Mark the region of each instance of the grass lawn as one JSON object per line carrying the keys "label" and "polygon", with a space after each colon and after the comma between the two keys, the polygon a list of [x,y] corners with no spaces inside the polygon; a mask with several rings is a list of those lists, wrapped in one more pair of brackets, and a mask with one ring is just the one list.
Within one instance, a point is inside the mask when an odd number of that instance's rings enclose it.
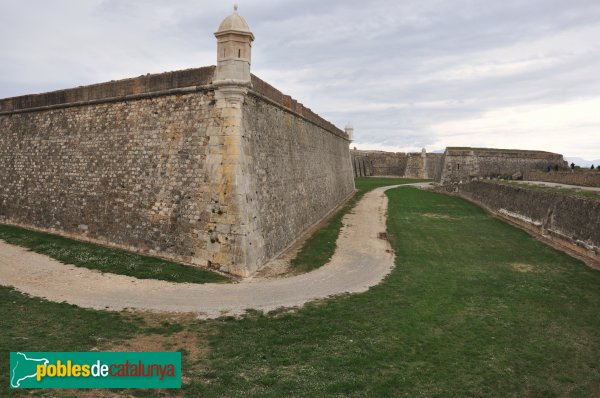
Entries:
{"label": "grass lawn", "polygon": [[90,243],[83,242],[45,233],[38,232],[12,226],[0,225],[0,238],[8,243],[24,247],[34,252],[46,255],[64,263],[97,270],[104,272],[131,276],[142,279],[156,279],[177,282],[205,283],[214,282],[226,282],[230,279],[214,272],[199,268],[172,262],[158,258],[141,255],[116,249],[108,248]]}
{"label": "grass lawn", "polygon": [[355,179],[356,193],[324,226],[306,241],[297,255],[291,262],[292,268],[300,273],[307,272],[317,268],[327,263],[331,258],[335,249],[335,243],[339,234],[343,217],[349,212],[365,193],[379,187],[386,186],[430,181],[432,180],[397,178],[359,177]]}
{"label": "grass lawn", "polygon": [[240,396],[247,393],[271,396],[291,395],[420,396],[600,396],[600,272],[588,268],[582,263],[533,239],[526,233],[487,215],[478,207],[459,198],[407,188],[389,191],[388,228],[396,254],[396,267],[384,282],[364,293],[311,304],[296,313],[223,320],[219,322],[219,332],[210,341],[211,350],[206,370],[196,375],[196,382],[187,389],[198,394]]}
{"label": "grass lawn", "polygon": [[9,390],[9,351],[87,351],[107,341],[118,341],[139,332],[144,320],[140,317],[82,309],[72,305],[61,303],[53,303],[45,300],[29,297],[7,287],[0,286],[0,317],[1,321],[0,336],[0,397],[6,397],[17,396],[17,390]]}
{"label": "grass lawn", "polygon": [[[436,397],[493,396],[564,396],[585,397],[600,396],[600,272],[587,268],[584,264],[531,238],[528,234],[485,214],[480,208],[459,198],[408,188],[389,190],[388,230],[396,255],[396,267],[381,284],[362,294],[345,295],[312,303],[296,311],[278,311],[267,315],[252,313],[242,319],[226,318],[211,321],[183,320],[163,326],[173,334],[164,338],[173,350],[183,350],[186,381],[180,396],[377,396],[432,396]],[[142,321],[123,314],[108,314],[27,298],[1,287],[3,327],[0,331],[1,356],[6,362],[8,350],[87,350],[113,339],[135,338],[155,331]],[[3,362],[0,396],[6,396],[6,366]],[[57,396],[78,395],[68,391],[56,391]],[[176,339],[177,334],[188,333],[187,339]],[[150,395],[146,392],[130,391],[136,395]],[[169,397],[174,391],[157,392]]]}

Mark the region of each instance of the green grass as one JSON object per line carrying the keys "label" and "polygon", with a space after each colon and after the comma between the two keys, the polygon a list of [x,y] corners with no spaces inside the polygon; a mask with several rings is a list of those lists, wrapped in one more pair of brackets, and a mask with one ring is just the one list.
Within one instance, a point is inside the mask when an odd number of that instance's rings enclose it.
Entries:
{"label": "green grass", "polygon": [[29,297],[7,287],[0,287],[0,316],[2,323],[0,330],[0,397],[17,396],[16,390],[8,390],[9,380],[9,351],[88,351],[93,348],[108,341],[118,341],[139,332],[143,321],[133,316],[126,316],[114,313],[82,309],[69,304],[49,302],[45,300]]}
{"label": "green grass", "polygon": [[388,230],[395,238],[392,243],[396,252],[396,267],[383,283],[362,294],[345,296],[310,304],[295,313],[283,312],[271,315],[254,315],[241,320],[225,319],[216,322],[219,332],[210,339],[211,353],[204,367],[193,375],[195,381],[185,389],[188,395],[217,396],[425,396],[441,397],[488,396],[568,396],[583,397],[600,396],[600,272],[588,268],[580,262],[535,240],[524,232],[486,215],[482,209],[459,198],[407,188],[390,191]]}
{"label": "green grass", "polygon": [[54,235],[32,231],[12,226],[0,225],[0,238],[8,243],[24,247],[34,252],[46,255],[64,263],[110,273],[125,275],[143,279],[156,279],[175,282],[205,283],[214,282],[225,282],[230,280],[219,274],[195,267],[185,265],[164,260],[159,258],[146,256],[70,239]]}
{"label": "green grass", "polygon": [[[184,352],[184,373],[188,378],[181,395],[209,397],[278,396],[521,397],[600,397],[600,272],[531,238],[528,234],[486,214],[482,209],[462,199],[409,188],[389,190],[388,229],[396,255],[396,267],[382,283],[363,294],[345,295],[314,302],[296,311],[277,311],[266,315],[254,311],[242,319],[226,318],[210,321],[178,321],[165,314],[164,322],[150,329],[123,315],[83,310],[63,304],[54,304],[23,296],[7,288],[0,288],[2,326],[0,333],[2,364],[0,395],[6,397],[7,350],[88,350],[106,340],[158,333],[166,338],[183,330],[200,336],[195,347],[173,347]],[[198,358],[190,359],[193,348],[205,350]],[[135,395],[149,395],[153,393],[131,391]],[[72,392],[51,391],[61,396]]]}
{"label": "green grass", "polygon": [[363,177],[355,179],[355,184],[357,191],[355,195],[321,228],[305,242],[303,246],[291,263],[292,268],[299,273],[308,272],[320,267],[328,262],[331,258],[335,250],[335,246],[342,224],[343,217],[352,209],[365,193],[379,187],[385,186],[432,181],[430,180],[399,178],[390,178]]}

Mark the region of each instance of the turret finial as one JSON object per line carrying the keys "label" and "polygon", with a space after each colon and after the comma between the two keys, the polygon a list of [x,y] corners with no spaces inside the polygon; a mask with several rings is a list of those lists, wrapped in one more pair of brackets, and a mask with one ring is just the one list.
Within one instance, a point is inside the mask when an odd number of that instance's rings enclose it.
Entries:
{"label": "turret finial", "polygon": [[238,4],[234,4],[234,12],[237,12],[238,8]]}

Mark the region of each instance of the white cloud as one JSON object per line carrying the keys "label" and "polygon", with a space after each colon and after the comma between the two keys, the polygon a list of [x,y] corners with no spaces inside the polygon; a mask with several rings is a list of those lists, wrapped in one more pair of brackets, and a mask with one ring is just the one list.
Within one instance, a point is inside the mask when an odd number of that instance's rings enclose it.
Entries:
{"label": "white cloud", "polygon": [[[535,148],[594,158],[600,157],[598,122],[593,113],[600,87],[600,3],[595,0],[523,0],[483,1],[408,0],[404,1],[320,0],[243,0],[239,12],[246,17],[256,37],[253,47],[253,72],[341,127],[351,120],[356,127],[357,146],[402,150],[439,149],[446,145],[458,145]],[[213,34],[221,19],[231,12],[231,3],[196,0],[127,0],[75,0],[31,1],[3,0],[0,18],[0,90],[0,97],[52,90],[152,73],[215,64],[215,41]]]}
{"label": "white cloud", "polygon": [[502,108],[491,110],[478,117],[465,120],[452,120],[433,125],[429,128],[438,136],[435,146],[471,146],[496,147],[501,143],[504,147],[527,149],[536,149],[541,148],[556,152],[569,154],[576,152],[593,159],[600,151],[600,97],[596,97],[555,104],[541,104]]}

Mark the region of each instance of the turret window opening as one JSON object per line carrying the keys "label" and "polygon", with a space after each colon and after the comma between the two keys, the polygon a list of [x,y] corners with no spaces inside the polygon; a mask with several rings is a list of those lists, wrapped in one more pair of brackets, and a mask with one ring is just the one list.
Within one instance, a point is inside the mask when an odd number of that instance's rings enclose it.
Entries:
{"label": "turret window opening", "polygon": [[241,49],[238,49],[238,58],[241,58]]}

